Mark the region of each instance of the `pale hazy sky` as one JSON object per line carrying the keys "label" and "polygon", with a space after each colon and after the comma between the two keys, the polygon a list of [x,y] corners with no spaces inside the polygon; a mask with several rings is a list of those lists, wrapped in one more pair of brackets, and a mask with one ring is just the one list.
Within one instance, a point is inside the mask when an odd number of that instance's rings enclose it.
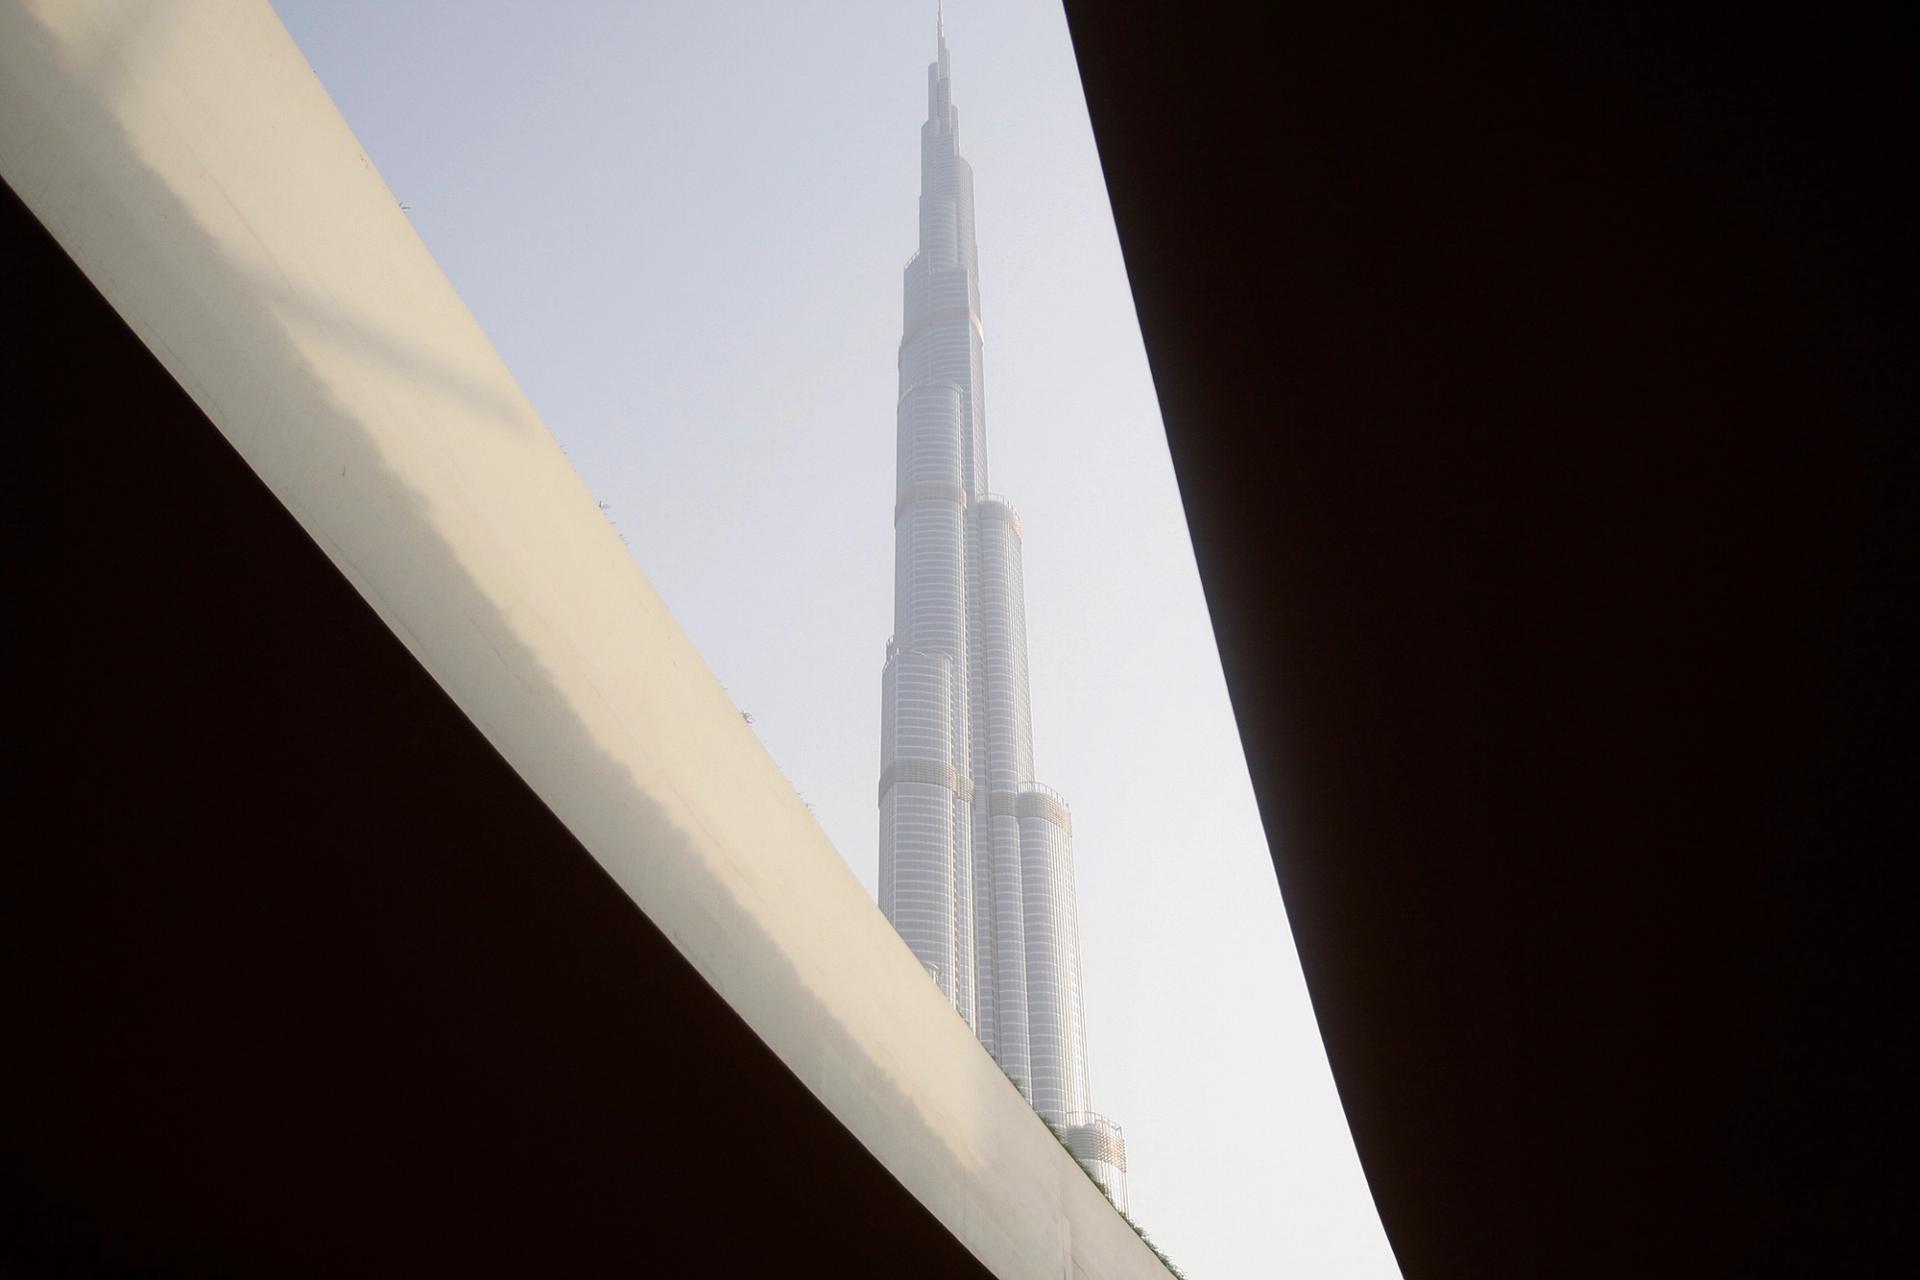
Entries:
{"label": "pale hazy sky", "polygon": [[[933,42],[933,0],[663,0],[626,4],[275,0],[281,14],[389,185],[654,584],[870,892],[876,883],[880,668],[891,621],[895,373],[903,266],[915,247],[918,133]],[[1398,1276],[1354,1154],[1310,1012],[1225,693],[1062,13],[1049,0],[953,0],[946,15],[963,149],[975,168],[991,482],[1023,515],[1036,772],[1073,804],[1094,1105],[1124,1126],[1134,1216],[1193,1279]]]}

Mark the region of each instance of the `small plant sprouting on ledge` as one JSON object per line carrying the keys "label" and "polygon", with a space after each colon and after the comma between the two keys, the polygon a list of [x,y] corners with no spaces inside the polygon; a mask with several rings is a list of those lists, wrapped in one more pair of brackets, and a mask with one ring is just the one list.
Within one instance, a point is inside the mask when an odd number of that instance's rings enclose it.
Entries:
{"label": "small plant sprouting on ledge", "polygon": [[[1114,1201],[1108,1189],[1101,1183],[1087,1163],[1074,1152],[1063,1129],[1047,1121],[1036,1112],[1036,1115],[1093,1185],[1173,1277],[1177,1280],[1187,1280],[1185,1274],[1159,1247],[1138,1223]],[[995,1063],[1024,1099],[1028,1096],[1024,1085],[996,1061]]]}
{"label": "small plant sprouting on ledge", "polygon": [[1139,1224],[1135,1222],[1127,1212],[1114,1202],[1109,1191],[1098,1179],[1089,1165],[1073,1151],[1062,1128],[1047,1122],[1047,1127],[1061,1146],[1073,1159],[1094,1186],[1176,1280],[1187,1280],[1185,1274],[1157,1245]]}

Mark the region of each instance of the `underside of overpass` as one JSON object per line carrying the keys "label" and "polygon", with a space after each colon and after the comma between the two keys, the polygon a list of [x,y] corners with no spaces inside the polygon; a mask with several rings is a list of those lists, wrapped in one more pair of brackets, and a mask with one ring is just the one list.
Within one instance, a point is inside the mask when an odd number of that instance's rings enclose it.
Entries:
{"label": "underside of overpass", "polygon": [[1910,290],[1894,285],[1911,163],[1892,133],[1912,81],[1886,8],[1821,17],[1730,6],[1171,6],[1066,0],[1076,53],[1229,689],[1315,1012],[1369,1185],[1407,1277],[1727,1276],[1852,1273],[1904,1212],[1873,1167],[1911,1164],[1885,1123],[1905,1084],[1882,1079],[1898,923],[1888,917],[1888,866],[1912,825],[1891,803],[1912,788],[1911,649],[1894,620],[1916,577],[1895,513],[1912,509]]}

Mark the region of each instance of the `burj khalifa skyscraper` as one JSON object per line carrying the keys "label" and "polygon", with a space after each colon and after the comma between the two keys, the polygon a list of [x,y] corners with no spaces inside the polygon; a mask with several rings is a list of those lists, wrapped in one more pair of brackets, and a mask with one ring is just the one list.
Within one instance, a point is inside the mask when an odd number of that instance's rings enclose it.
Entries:
{"label": "burj khalifa skyscraper", "polygon": [[1008,501],[989,492],[972,170],[959,151],[958,112],[951,102],[948,51],[941,22],[928,79],[928,119],[922,127],[918,251],[905,268],[903,336],[899,347],[894,623],[883,674],[879,865],[880,906],[940,989],[1030,1101],[1124,1208],[1125,1154],[1119,1128],[1090,1110],[1070,814],[1064,799],[1035,780],[1031,739],[1020,519]]}

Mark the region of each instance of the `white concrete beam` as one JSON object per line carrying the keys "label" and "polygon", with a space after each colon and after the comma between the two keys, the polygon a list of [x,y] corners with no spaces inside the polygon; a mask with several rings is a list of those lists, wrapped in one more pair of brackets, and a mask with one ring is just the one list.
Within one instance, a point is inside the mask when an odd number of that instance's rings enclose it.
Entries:
{"label": "white concrete beam", "polygon": [[[996,1274],[1011,1280],[1158,1277],[1166,1273],[1016,1094],[881,917],[653,592],[266,4],[0,0],[0,173],[421,663],[652,920],[838,1118]],[[661,1026],[660,1052],[673,1053],[673,1027]]]}

